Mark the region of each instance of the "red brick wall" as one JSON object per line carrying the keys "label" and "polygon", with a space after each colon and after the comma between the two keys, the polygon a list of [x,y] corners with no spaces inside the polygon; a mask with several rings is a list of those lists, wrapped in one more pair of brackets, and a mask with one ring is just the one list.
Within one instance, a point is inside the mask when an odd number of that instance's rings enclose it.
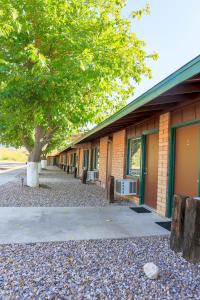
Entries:
{"label": "red brick wall", "polygon": [[126,130],[122,130],[113,134],[112,153],[112,173],[111,173],[115,178],[116,179],[122,179],[124,178],[125,162],[126,141]]}
{"label": "red brick wall", "polygon": [[157,212],[164,216],[166,212],[167,197],[168,175],[168,160],[169,152],[168,154],[169,148],[170,124],[170,112],[163,114],[160,116],[159,129],[159,144],[158,165],[158,180],[157,201]]}

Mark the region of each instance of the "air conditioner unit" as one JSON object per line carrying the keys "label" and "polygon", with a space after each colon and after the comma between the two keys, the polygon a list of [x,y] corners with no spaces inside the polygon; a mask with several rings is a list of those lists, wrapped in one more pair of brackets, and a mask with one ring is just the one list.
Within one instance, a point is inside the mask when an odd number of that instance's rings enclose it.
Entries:
{"label": "air conditioner unit", "polygon": [[116,180],[115,185],[115,192],[120,195],[137,195],[137,179],[133,180],[126,179],[122,180]]}
{"label": "air conditioner unit", "polygon": [[99,172],[97,171],[88,171],[87,174],[87,181],[94,181],[98,180],[99,174]]}

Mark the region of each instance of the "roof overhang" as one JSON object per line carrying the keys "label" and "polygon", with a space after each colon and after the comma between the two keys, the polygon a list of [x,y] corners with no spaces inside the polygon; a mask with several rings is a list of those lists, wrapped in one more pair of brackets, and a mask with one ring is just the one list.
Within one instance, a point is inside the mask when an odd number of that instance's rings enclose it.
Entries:
{"label": "roof overhang", "polygon": [[182,102],[184,100],[190,102],[196,99],[200,96],[200,55],[175,72],[143,94],[137,98],[125,107],[107,119],[102,122],[91,130],[75,141],[74,144],[89,142],[124,128],[130,125],[136,124],[150,117],[156,113],[160,114],[160,113],[168,110]]}

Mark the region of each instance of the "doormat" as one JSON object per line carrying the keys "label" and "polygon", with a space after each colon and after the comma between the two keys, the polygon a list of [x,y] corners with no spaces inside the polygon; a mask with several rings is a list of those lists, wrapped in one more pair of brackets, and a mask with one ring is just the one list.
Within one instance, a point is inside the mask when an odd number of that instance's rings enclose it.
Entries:
{"label": "doormat", "polygon": [[130,209],[138,213],[151,213],[151,211],[143,207],[130,207]]}
{"label": "doormat", "polygon": [[171,221],[167,221],[163,222],[154,222],[165,229],[169,231],[171,231]]}

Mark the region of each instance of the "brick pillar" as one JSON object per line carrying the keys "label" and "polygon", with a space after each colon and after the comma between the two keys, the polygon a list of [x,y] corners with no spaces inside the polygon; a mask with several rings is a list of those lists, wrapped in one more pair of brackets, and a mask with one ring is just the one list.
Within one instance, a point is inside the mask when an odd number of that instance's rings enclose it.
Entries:
{"label": "brick pillar", "polygon": [[101,184],[105,189],[106,183],[106,179],[107,161],[107,154],[108,146],[107,148],[108,141],[108,137],[104,137],[100,139],[99,156],[99,179],[101,183]]}
{"label": "brick pillar", "polygon": [[161,215],[165,216],[166,212],[167,199],[168,177],[168,168],[169,146],[170,126],[170,112],[163,114],[160,116],[159,127],[159,144],[158,165],[158,180],[157,201],[157,210]]}
{"label": "brick pillar", "polygon": [[116,180],[117,179],[122,179],[124,178],[125,160],[125,152],[126,144],[125,146],[126,140],[126,130],[122,130],[113,134],[112,154],[112,176],[114,176]]}

